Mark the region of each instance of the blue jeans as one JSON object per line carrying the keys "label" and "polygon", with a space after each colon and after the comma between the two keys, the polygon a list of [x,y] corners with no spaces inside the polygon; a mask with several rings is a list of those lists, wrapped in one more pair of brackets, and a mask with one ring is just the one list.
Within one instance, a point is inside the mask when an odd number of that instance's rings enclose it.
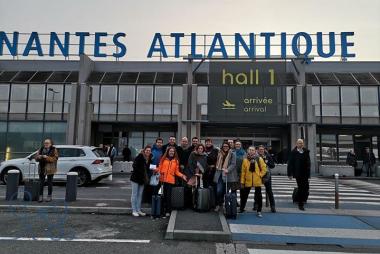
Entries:
{"label": "blue jeans", "polygon": [[140,185],[132,181],[131,180],[132,188],[132,193],[131,197],[132,211],[135,212],[140,212],[141,210],[142,196],[144,188],[144,185]]}

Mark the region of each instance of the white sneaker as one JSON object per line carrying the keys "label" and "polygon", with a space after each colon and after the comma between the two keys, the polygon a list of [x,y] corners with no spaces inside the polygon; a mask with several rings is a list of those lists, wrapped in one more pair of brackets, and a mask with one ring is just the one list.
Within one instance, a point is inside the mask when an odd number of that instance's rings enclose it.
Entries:
{"label": "white sneaker", "polygon": [[140,211],[138,213],[139,216],[146,216],[146,213],[144,213]]}
{"label": "white sneaker", "polygon": [[166,213],[165,217],[170,217],[170,213]]}
{"label": "white sneaker", "polygon": [[131,214],[135,217],[139,217],[140,216],[139,213],[135,212],[134,212]]}
{"label": "white sneaker", "polygon": [[257,212],[256,216],[257,214],[257,217],[262,218],[263,217],[261,212]]}
{"label": "white sneaker", "polygon": [[219,212],[220,210],[220,206],[216,206],[214,210],[215,212]]}

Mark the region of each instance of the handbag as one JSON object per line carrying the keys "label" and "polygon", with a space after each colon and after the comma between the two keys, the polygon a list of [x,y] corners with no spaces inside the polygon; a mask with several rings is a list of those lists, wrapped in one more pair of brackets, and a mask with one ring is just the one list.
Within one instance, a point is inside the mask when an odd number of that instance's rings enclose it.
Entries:
{"label": "handbag", "polygon": [[154,186],[158,186],[159,184],[160,177],[160,173],[154,173],[150,178],[149,185]]}

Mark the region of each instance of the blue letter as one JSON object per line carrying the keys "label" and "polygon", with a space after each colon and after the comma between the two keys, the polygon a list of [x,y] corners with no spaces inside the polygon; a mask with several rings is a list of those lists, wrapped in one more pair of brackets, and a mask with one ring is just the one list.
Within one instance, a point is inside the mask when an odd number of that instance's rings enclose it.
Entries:
{"label": "blue letter", "polygon": [[90,35],[89,32],[76,32],[75,35],[79,37],[79,53],[78,51],[79,55],[86,53],[84,52],[85,42],[85,37]]}
{"label": "blue letter", "polygon": [[[208,53],[208,58],[212,58],[214,52],[221,52],[223,56],[223,58],[228,58],[228,57],[224,44],[222,37],[220,33],[215,33],[212,43],[210,47],[210,49]],[[216,43],[218,42],[220,46],[219,48],[216,48]]]}
{"label": "blue letter", "polygon": [[[23,54],[23,56],[28,56],[30,51],[32,50],[36,50],[38,52],[38,56],[43,56],[43,54],[42,50],[41,45],[38,34],[37,32],[32,32],[25,48]],[[35,46],[33,46],[33,45],[35,41]]]}
{"label": "blue letter", "polygon": [[270,58],[270,37],[274,37],[275,35],[275,33],[271,32],[272,33],[265,32],[264,33],[260,33],[260,36],[265,37],[265,58]]}
{"label": "blue letter", "polygon": [[329,47],[329,51],[328,53],[324,53],[323,50],[323,36],[322,32],[317,32],[317,49],[318,55],[324,58],[328,58],[334,55],[335,53],[335,34],[334,32],[330,32],[329,35],[329,44],[328,42]]}
{"label": "blue letter", "polygon": [[287,55],[286,56],[287,44],[287,39],[286,34],[287,33],[283,32],[281,34],[281,58],[286,59]]}
{"label": "blue letter", "polygon": [[5,43],[12,56],[17,56],[17,50],[18,42],[19,32],[14,32],[13,35],[13,45],[12,45],[7,37],[6,33],[2,31],[0,31],[0,55],[3,55],[3,47],[4,43]]}
{"label": "blue letter", "polygon": [[254,33],[250,33],[249,36],[250,46],[248,47],[246,43],[242,37],[240,33],[235,33],[235,56],[236,58],[240,58],[240,43],[243,47],[249,58],[251,58],[251,59],[255,57],[255,50],[254,37]]}
{"label": "blue letter", "polygon": [[183,37],[184,37],[184,33],[171,33],[170,36],[175,38],[175,58],[179,58],[180,56],[180,38]]}
{"label": "blue letter", "polygon": [[119,48],[120,48],[120,52],[112,54],[116,58],[120,58],[124,56],[125,56],[127,50],[125,45],[117,39],[120,37],[124,37],[127,35],[124,33],[118,33],[114,35],[113,39],[113,43]]}
{"label": "blue letter", "polygon": [[191,57],[194,59],[201,58],[204,56],[201,54],[197,54],[196,51],[196,45],[197,47],[196,38],[197,37],[196,33],[191,33]]}
{"label": "blue letter", "polygon": [[306,58],[310,53],[312,49],[312,40],[309,34],[304,32],[300,32],[296,34],[295,34],[292,40],[292,50],[295,56],[297,56],[297,57],[301,55],[300,50],[300,49],[297,44],[298,44],[298,40],[299,40],[301,36],[305,38],[306,43],[305,47],[306,47],[305,51],[303,54],[305,57]]}
{"label": "blue letter", "polygon": [[51,32],[50,37],[50,43],[49,52],[49,56],[54,56],[55,44],[56,43],[60,49],[61,51],[63,56],[68,57],[69,53],[69,40],[70,34],[69,32],[65,32],[64,45],[64,47],[55,32]]}
{"label": "blue letter", "polygon": [[355,57],[355,53],[349,54],[348,51],[348,47],[350,46],[354,46],[354,43],[352,42],[347,42],[347,36],[353,36],[354,34],[354,32],[342,32],[341,35],[341,57],[344,58],[351,57]]}
{"label": "blue letter", "polygon": [[108,55],[104,53],[100,53],[100,47],[102,47],[106,46],[106,43],[101,43],[100,41],[101,37],[103,37],[107,36],[107,33],[105,32],[96,32],[95,34],[94,57],[105,57]]}
{"label": "blue letter", "polygon": [[[167,54],[162,38],[160,33],[156,33],[153,39],[151,46],[149,50],[148,55],[147,57],[150,58],[152,57],[153,52],[160,52],[162,55],[162,57],[166,58],[168,57]],[[160,46],[156,48],[156,44],[158,40],[159,45]]]}

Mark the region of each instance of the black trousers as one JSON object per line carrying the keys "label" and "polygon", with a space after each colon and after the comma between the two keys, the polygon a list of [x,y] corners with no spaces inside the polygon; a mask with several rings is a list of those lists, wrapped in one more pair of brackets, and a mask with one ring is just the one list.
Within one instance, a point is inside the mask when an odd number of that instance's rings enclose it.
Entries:
{"label": "black trousers", "polygon": [[168,183],[163,183],[163,187],[164,203],[165,213],[170,213],[172,210],[171,201],[172,191],[172,187],[175,185]]}
{"label": "black trousers", "polygon": [[240,190],[240,210],[244,210],[246,206],[247,201],[251,190],[251,187],[245,187]]}
{"label": "black trousers", "polygon": [[270,204],[270,207],[273,208],[275,207],[275,202],[273,193],[272,188],[272,181],[271,176],[268,182],[264,183],[266,194],[268,196]]}
{"label": "black trousers", "polygon": [[39,194],[41,197],[43,194],[43,193],[46,177],[47,177],[48,191],[48,195],[50,196],[52,195],[53,183],[53,176],[55,175],[49,175],[39,174],[40,185]]}
{"label": "black trousers", "polygon": [[262,194],[261,187],[255,187],[254,199],[256,204],[257,204],[257,212],[261,212],[262,210]]}
{"label": "black trousers", "polygon": [[298,190],[298,192],[299,206],[303,206],[307,199],[309,191],[309,182],[308,178],[300,177],[296,179]]}

